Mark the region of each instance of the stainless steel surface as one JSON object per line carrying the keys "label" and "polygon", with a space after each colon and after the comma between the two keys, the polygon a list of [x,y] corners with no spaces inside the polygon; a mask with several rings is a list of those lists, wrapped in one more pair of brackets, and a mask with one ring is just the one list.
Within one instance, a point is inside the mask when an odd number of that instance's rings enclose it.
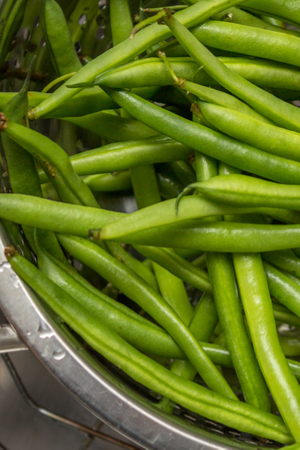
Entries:
{"label": "stainless steel surface", "polygon": [[3,353],[18,351],[28,350],[28,348],[24,343],[19,337],[16,332],[12,329],[10,325],[6,324],[2,325],[0,325],[0,354]]}

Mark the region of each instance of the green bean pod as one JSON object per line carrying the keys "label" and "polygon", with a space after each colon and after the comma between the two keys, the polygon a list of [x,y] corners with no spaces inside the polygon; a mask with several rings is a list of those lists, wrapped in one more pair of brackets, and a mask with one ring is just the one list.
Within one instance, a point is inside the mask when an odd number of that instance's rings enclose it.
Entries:
{"label": "green bean pod", "polygon": [[166,269],[156,263],[153,263],[153,267],[156,277],[160,292],[162,296],[166,301],[174,310],[185,324],[187,327],[190,322],[193,315],[193,309],[189,301],[186,291],[185,287],[182,280],[174,275]]}
{"label": "green bean pod", "polygon": [[9,220],[22,224],[47,230],[73,234],[85,237],[88,237],[90,229],[100,227],[123,216],[123,213],[97,208],[58,202],[41,198],[19,194],[0,194],[0,217]]}
{"label": "green bean pod", "polygon": [[59,235],[59,239],[62,245],[74,256],[94,269],[110,282],[122,290],[122,292],[141,306],[147,312],[160,324],[166,329],[182,349],[208,385],[214,390],[229,398],[236,398],[228,384],[204,353],[202,349],[188,329],[169,305],[165,302],[161,296],[132,271],[100,248],[98,245],[83,239],[64,235]]}
{"label": "green bean pod", "polygon": [[68,155],[54,142],[45,136],[30,129],[6,120],[5,125],[2,129],[8,137],[15,141],[36,158],[52,180],[55,185],[61,199],[70,202],[80,204],[88,204],[97,207],[99,206],[89,188],[73,170]]}
{"label": "green bean pod", "polygon": [[143,255],[159,264],[173,274],[192,286],[204,292],[211,293],[212,289],[207,272],[196,266],[175,253],[174,251],[166,248],[160,248],[148,246],[142,246],[138,245],[134,247]]}
{"label": "green bean pod", "polygon": [[300,259],[294,254],[292,250],[286,250],[288,251],[274,252],[267,252],[263,254],[263,259],[269,262],[274,265],[278,268],[289,272],[293,275],[300,278]]}
{"label": "green bean pod", "polygon": [[210,279],[212,284],[214,298],[221,326],[225,336],[227,345],[230,352],[235,369],[242,388],[243,394],[246,402],[266,411],[270,410],[270,402],[269,393],[256,359],[250,340],[249,340],[242,312],[242,307],[237,290],[234,271],[230,256],[221,253],[207,252],[206,255]]}
{"label": "green bean pod", "polygon": [[[292,89],[295,90],[300,90],[300,82],[298,78],[299,72],[299,68],[289,65],[265,59],[261,59],[257,60],[244,57],[218,57],[219,60],[229,68],[254,84],[263,87]],[[149,58],[137,60],[108,71],[96,78],[95,84],[101,83],[102,85],[114,88],[132,88],[148,86],[161,86],[173,84],[172,78],[166,66],[160,58],[150,57]],[[210,86],[219,85],[216,81],[203,70],[199,70],[199,65],[189,57],[170,57],[168,60],[177,77],[192,81],[201,85]]]}
{"label": "green bean pod", "polygon": [[283,418],[297,442],[300,440],[300,388],[298,383],[290,370],[279,344],[275,322],[273,315],[271,301],[266,278],[264,272],[262,262],[259,254],[253,255],[242,254],[233,256],[237,279],[246,316],[256,356],[265,379]]}
{"label": "green bean pod", "polygon": [[300,161],[300,152],[299,148],[300,142],[300,134],[269,124],[263,123],[255,118],[246,115],[238,111],[212,104],[202,102],[198,102],[201,112],[206,120],[215,127],[224,133],[260,149],[273,154],[297,161]]}
{"label": "green bean pod", "polygon": [[106,174],[91,175],[84,177],[83,180],[89,187],[93,192],[110,192],[128,190],[132,188],[132,184],[130,175],[129,171],[123,171],[119,172]]}
{"label": "green bean pod", "polygon": [[98,291],[97,292],[88,290],[61,267],[57,263],[51,256],[41,249],[39,249],[38,260],[40,270],[54,282],[78,302],[87,312],[112,329],[132,345],[145,353],[160,356],[168,356],[177,358],[185,356],[181,350],[164,330],[123,305]]}
{"label": "green bean pod", "polygon": [[111,25],[113,41],[113,45],[115,46],[129,37],[133,28],[132,17],[128,0],[112,0],[110,3],[110,13]]}
{"label": "green bean pod", "polygon": [[233,7],[221,13],[218,14],[213,17],[214,20],[223,20],[227,22],[240,24],[273,31],[277,32],[294,34],[295,36],[299,36],[299,32],[293,30],[287,29],[284,23],[271,17],[261,16],[261,18],[255,16],[241,9]]}
{"label": "green bean pod", "polygon": [[76,117],[64,117],[61,119],[71,123],[90,131],[112,142],[121,141],[126,141],[136,139],[138,140],[154,136],[160,133],[152,129],[136,120],[123,117],[110,113],[101,111],[92,114],[88,114],[84,116]]}
{"label": "green bean pod", "polygon": [[[29,111],[29,118],[36,119],[45,115],[79,92],[80,88],[74,89],[70,89],[66,86],[73,84],[91,82],[100,74],[120,64],[128,62],[153,45],[172,35],[168,27],[154,24],[138,32],[134,39],[127,39],[98,57],[85,66],[65,84],[58,89],[54,94],[35,108]],[[218,0],[214,3],[206,2],[202,2],[187,9],[176,13],[176,17],[184,24],[190,27],[194,26],[198,23],[202,22],[222,10],[240,3],[240,0]]]}
{"label": "green bean pod", "polygon": [[[210,20],[190,30],[194,36],[206,46],[231,52],[243,55],[254,56],[260,58],[272,60],[299,67],[300,61],[298,51],[298,37],[253,27],[221,21],[210,21]],[[164,49],[168,56],[185,56],[189,54],[176,44]]]}
{"label": "green bean pod", "polygon": [[239,168],[263,177],[284,183],[295,184],[299,183],[300,167],[300,163],[267,153],[245,144],[181,117],[174,114],[140,98],[131,92],[125,91],[116,91],[104,86],[104,89],[118,104],[139,120],[161,133],[165,134],[182,143],[190,146],[196,150],[214,158]]}
{"label": "green bean pod", "polygon": [[[135,245],[144,245],[174,248],[191,249],[205,251],[211,251],[244,253],[261,252],[287,249],[300,246],[300,225],[271,225],[259,224],[211,222],[203,222],[195,221],[191,223],[179,225],[175,224],[162,227],[155,227],[140,231],[117,238],[118,241]],[[104,238],[100,230],[100,238]],[[98,229],[95,235],[99,236]]]}
{"label": "green bean pod", "polygon": [[262,206],[271,207],[276,205],[276,207],[290,208],[294,210],[300,210],[300,204],[299,200],[300,190],[300,186],[296,185],[286,185],[272,182],[244,175],[236,174],[230,175],[218,176],[202,183],[196,183],[191,186],[213,201],[221,201],[232,205],[249,207],[252,206]]}
{"label": "green bean pod", "polygon": [[[246,9],[257,12],[257,11],[269,14],[280,19],[285,19],[285,21],[293,23],[299,26],[300,22],[300,14],[299,5],[297,0],[288,0],[283,3],[279,0],[267,0],[262,3],[258,0],[249,0],[242,6]],[[193,4],[194,0],[192,0]]]}
{"label": "green bean pod", "polygon": [[[188,158],[192,151],[190,148],[168,137],[160,135],[137,141],[127,141],[108,144],[96,149],[90,150],[71,156],[70,158],[73,168],[78,175],[90,175],[102,173],[107,173],[123,171],[135,167],[146,164],[151,164]],[[39,173],[41,183],[45,183],[48,179],[44,172],[40,170]]]}
{"label": "green bean pod", "polygon": [[294,131],[300,131],[299,121],[300,117],[300,112],[298,108],[281,100],[249,82],[239,75],[229,69],[223,64],[203,45],[196,39],[194,35],[173,16],[169,14],[164,17],[164,20],[170,28],[177,39],[199,65],[205,65],[205,70],[223,86],[235,95],[247,103],[260,113],[278,125]]}
{"label": "green bean pod", "polygon": [[154,290],[158,291],[158,287],[156,279],[151,270],[147,267],[142,264],[139,260],[135,258],[129,253],[120,245],[114,242],[108,242],[107,245],[109,252],[120,262],[125,264],[128,268],[132,270],[136,273],[151,286]]}
{"label": "green bean pod", "polygon": [[[300,328],[300,318],[294,314],[287,308],[281,304],[273,303],[273,307],[274,317],[277,322],[285,323],[295,327]],[[270,288],[270,284],[268,283],[269,284],[269,288]],[[267,278],[268,280],[268,275]]]}
{"label": "green bean pod", "polygon": [[[124,236],[132,236],[136,233],[145,231],[155,227],[164,227],[170,225],[182,225],[196,219],[203,219],[207,217],[234,214],[247,214],[255,212],[272,215],[280,220],[295,223],[300,223],[300,218],[299,213],[286,210],[273,208],[264,208],[261,206],[250,208],[242,207],[233,207],[220,203],[215,203],[199,195],[183,197],[179,206],[177,214],[175,208],[176,204],[176,200],[172,199],[159,204],[153,205],[140,211],[135,212],[122,217],[122,219],[114,223],[110,224],[101,230],[100,236],[104,239],[123,239]],[[192,186],[198,186],[197,182]],[[199,183],[200,186],[204,183]]]}
{"label": "green bean pod", "polygon": [[42,25],[44,36],[49,54],[58,76],[64,75],[73,72],[77,72],[82,66],[76,53],[75,48],[72,42],[71,34],[68,27],[64,14],[58,3],[54,0],[43,0],[42,21]]}
{"label": "green bean pod", "polygon": [[271,264],[264,262],[264,266],[267,279],[269,285],[270,293],[282,304],[300,318],[300,286],[298,285],[286,275],[279,270]]}
{"label": "green bean pod", "polygon": [[0,66],[2,65],[6,57],[10,50],[10,47],[18,31],[21,26],[27,2],[27,0],[8,0],[5,5],[1,12],[1,18],[3,21],[0,32],[1,32],[0,49]]}
{"label": "green bean pod", "polygon": [[93,348],[119,367],[130,376],[147,387],[171,399],[175,402],[181,404],[192,411],[240,430],[273,439],[286,445],[293,442],[291,435],[281,418],[235,400],[229,399],[212,392],[194,383],[187,381],[183,381],[158,364],[136,350],[115,333],[104,325],[99,326],[99,321],[89,314],[76,302],[34,267],[19,255],[13,254],[12,250],[7,247],[6,254],[15,271],[28,283],[59,316]]}
{"label": "green bean pod", "polygon": [[[33,196],[42,197],[42,193],[35,164],[34,159],[22,146],[9,137],[6,133],[2,133],[1,139],[2,141],[6,164],[8,171],[10,185],[14,193],[18,193]],[[26,123],[26,115],[28,107],[27,94],[30,81],[31,69],[32,65],[29,69],[25,82],[20,92],[9,100],[4,109],[4,113],[9,120],[17,124]],[[64,259],[64,256],[55,236],[52,232],[44,232],[43,237],[44,245],[48,248],[50,252],[60,259]],[[35,246],[33,234],[33,228],[24,224],[23,229],[26,237],[32,249],[35,250]],[[26,128],[19,125],[22,129]]]}

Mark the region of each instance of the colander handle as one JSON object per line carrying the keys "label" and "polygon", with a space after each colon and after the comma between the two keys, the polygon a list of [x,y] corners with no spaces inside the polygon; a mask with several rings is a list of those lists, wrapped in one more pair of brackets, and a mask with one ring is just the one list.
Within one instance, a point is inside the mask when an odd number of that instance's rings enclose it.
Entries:
{"label": "colander handle", "polygon": [[28,350],[27,346],[25,344],[20,338],[14,329],[7,323],[6,324],[0,325],[0,354],[2,353],[6,353],[19,351]]}

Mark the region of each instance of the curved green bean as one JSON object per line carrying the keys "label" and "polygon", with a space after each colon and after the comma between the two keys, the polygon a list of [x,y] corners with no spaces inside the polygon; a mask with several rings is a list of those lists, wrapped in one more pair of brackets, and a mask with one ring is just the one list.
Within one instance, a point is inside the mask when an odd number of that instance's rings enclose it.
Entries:
{"label": "curved green bean", "polygon": [[60,243],[74,256],[89,266],[93,268],[110,282],[121,289],[123,293],[136,302],[160,324],[166,329],[182,349],[208,385],[214,390],[229,398],[236,398],[231,389],[216,368],[206,356],[197,342],[188,329],[169,305],[164,301],[162,297],[133,272],[128,268],[111,256],[97,245],[81,238],[63,235],[59,235]]}
{"label": "curved green bean", "polygon": [[20,256],[12,253],[11,249],[7,248],[6,254],[14,269],[25,281],[29,283],[50,307],[79,334],[89,345],[123,370],[129,375],[149,388],[167,397],[189,409],[199,414],[204,414],[209,418],[241,430],[273,439],[284,444],[288,444],[293,442],[291,435],[281,418],[235,400],[229,399],[211,392],[197,384],[187,381],[183,381],[155,362],[143,355],[128,344],[114,332],[103,325],[99,327],[98,321],[89,314],[79,305],[74,303],[73,299],[56,286],[33,266],[28,263]]}
{"label": "curved green bean", "polygon": [[[70,80],[56,91],[53,95],[29,112],[30,119],[36,119],[47,114],[51,111],[76,94],[81,89],[69,89],[67,86],[71,84],[93,81],[95,77],[118,65],[129,61],[150,47],[172,35],[167,27],[154,24],[138,32],[134,39],[127,39],[98,57],[85,66]],[[214,14],[231,6],[241,3],[241,0],[217,0],[216,2],[210,3],[211,2],[200,3],[184,10],[176,13],[176,17],[186,25],[190,27],[194,26],[198,23],[204,21]]]}
{"label": "curved green bean", "polygon": [[281,414],[297,442],[300,440],[300,388],[298,382],[291,372],[279,344],[275,322],[273,315],[271,301],[266,278],[264,272],[262,262],[259,254],[253,255],[242,254],[240,255],[235,254],[233,257],[238,283],[245,312],[247,319],[256,356],[266,381]]}
{"label": "curved green bean", "polygon": [[300,163],[267,153],[223,135],[217,132],[178,116],[147,101],[140,98],[131,92],[125,91],[115,91],[110,88],[104,87],[104,89],[118,104],[139,120],[161,133],[165,134],[182,143],[189,146],[194,149],[214,158],[239,168],[263,177],[284,183],[297,184],[300,174]]}

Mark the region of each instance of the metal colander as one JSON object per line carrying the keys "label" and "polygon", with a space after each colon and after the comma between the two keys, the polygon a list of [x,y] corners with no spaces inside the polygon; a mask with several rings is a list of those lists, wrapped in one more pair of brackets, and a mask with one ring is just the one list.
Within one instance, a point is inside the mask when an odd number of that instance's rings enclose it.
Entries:
{"label": "metal colander", "polygon": [[[199,416],[176,405],[172,416],[154,407],[161,397],[137,383],[113,365],[90,349],[64,324],[40,303],[37,297],[14,273],[5,259],[3,250],[5,246],[11,243],[11,238],[0,223],[0,306],[11,325],[27,346],[57,379],[91,412],[125,436],[146,448],[161,450],[247,449],[279,448],[276,444],[270,441],[258,439],[250,434],[239,432]],[[47,55],[37,12],[41,0],[31,0],[32,14],[28,14],[25,25],[18,33],[9,61],[1,67],[1,90],[19,90],[26,74],[24,70],[35,53],[37,56],[38,69],[34,71],[31,89],[39,90],[51,71],[50,63]],[[96,38],[92,58],[110,46],[109,13],[105,1],[101,0],[96,24],[90,27]],[[54,139],[59,132],[59,122],[44,120],[32,125]],[[132,204],[130,199],[106,195],[104,199],[111,209],[117,208],[126,211]],[[88,18],[83,9],[78,16],[78,27],[84,27]],[[79,53],[84,53],[85,40],[78,39],[76,46]],[[9,189],[9,184],[2,176],[2,189]],[[137,2],[133,1],[133,9],[137,10]]]}

